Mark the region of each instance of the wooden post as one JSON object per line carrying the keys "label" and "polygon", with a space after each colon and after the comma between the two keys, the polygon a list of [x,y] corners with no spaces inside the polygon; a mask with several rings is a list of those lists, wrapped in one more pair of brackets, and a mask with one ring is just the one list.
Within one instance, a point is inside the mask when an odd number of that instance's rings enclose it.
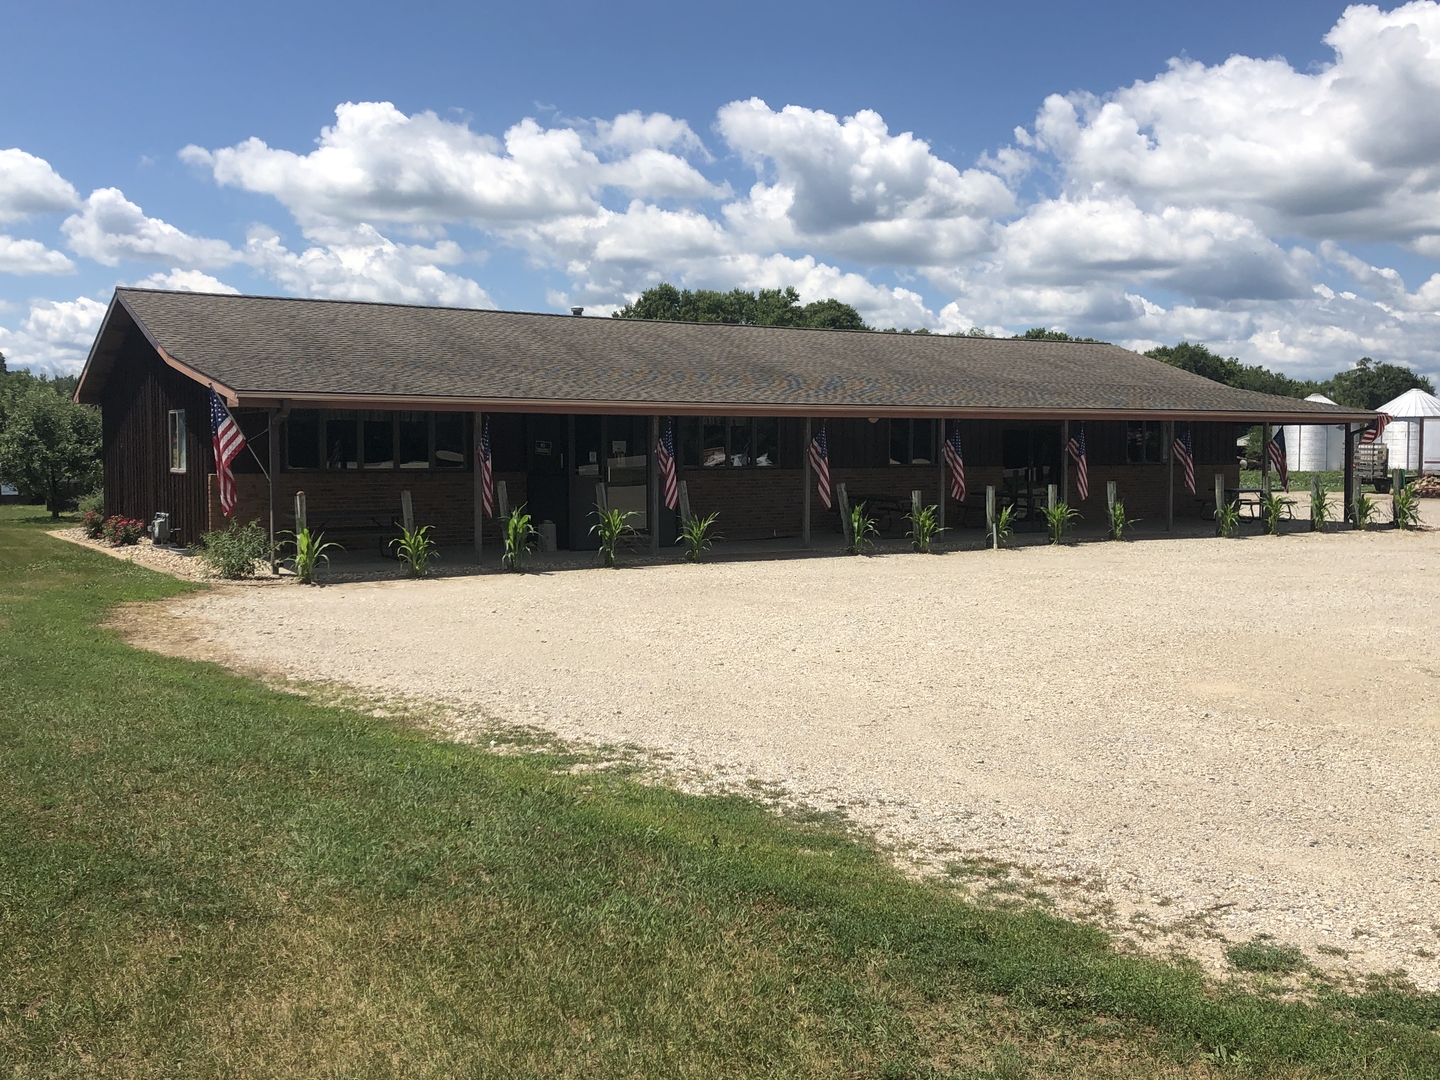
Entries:
{"label": "wooden post", "polygon": [[947,434],[946,427],[947,421],[941,420],[937,422],[939,439],[934,442],[938,465],[938,494],[937,505],[938,511],[937,524],[942,531],[945,527],[947,498],[946,469],[944,448]]}
{"label": "wooden post", "polygon": [[603,511],[608,510],[608,500],[606,492],[606,486],[604,482],[600,482],[595,485],[596,498],[595,503],[598,510]]}
{"label": "wooden post", "polygon": [[305,492],[301,490],[296,492],[294,501],[295,509],[295,532],[298,533],[308,528],[307,519],[307,505]]}
{"label": "wooden post", "polygon": [[1354,432],[1352,426],[1347,423],[1345,434],[1344,489],[1344,514],[1345,520],[1353,521],[1353,508],[1356,496],[1356,488],[1354,472]]}
{"label": "wooden post", "polygon": [[401,492],[402,512],[402,520],[403,528],[407,531],[413,531],[414,527],[414,517],[412,496],[410,491],[406,490]]}
{"label": "wooden post", "polygon": [[1315,527],[1314,522],[1313,510],[1316,502],[1325,497],[1324,496],[1323,488],[1319,474],[1317,473],[1311,475],[1311,493],[1312,523],[1311,527],[1313,532]]}
{"label": "wooden post", "polygon": [[1109,480],[1106,486],[1107,510],[1108,517],[1113,520],[1115,507],[1117,500],[1117,482],[1113,480]]}
{"label": "wooden post", "polygon": [[1069,502],[1069,456],[1068,451],[1070,423],[1065,419],[1062,423],[1061,440],[1061,498],[1068,506]]}
{"label": "wooden post", "polygon": [[1166,421],[1165,430],[1165,456],[1168,464],[1167,491],[1167,514],[1166,527],[1167,531],[1173,531],[1174,523],[1174,455],[1173,451],[1174,435],[1174,420]]}
{"label": "wooden post", "polygon": [[992,545],[998,549],[998,537],[996,531],[996,510],[995,487],[988,484],[986,488],[985,507],[986,523],[987,531],[991,533]]}
{"label": "wooden post", "polygon": [[1220,510],[1226,504],[1225,495],[1225,477],[1223,473],[1215,473],[1214,478],[1215,514],[1218,522]]}
{"label": "wooden post", "polygon": [[1261,486],[1263,495],[1270,495],[1270,465],[1269,450],[1272,433],[1271,425],[1265,422],[1262,426],[1262,444],[1261,451],[1262,479]]}
{"label": "wooden post", "polygon": [[483,429],[483,413],[475,412],[473,421],[475,454],[471,465],[473,472],[473,493],[474,499],[473,516],[475,557],[477,565],[482,561],[483,527],[483,502],[481,468],[479,458]]}
{"label": "wooden post", "polygon": [[1416,473],[1417,477],[1423,477],[1425,474],[1425,461],[1424,454],[1425,436],[1426,418],[1422,416],[1419,421],[1418,457],[1417,458]]}
{"label": "wooden post", "polygon": [[1047,503],[1048,509],[1052,512],[1056,509],[1057,501],[1057,485],[1050,483],[1047,487]]}
{"label": "wooden post", "polygon": [[508,501],[508,495],[507,482],[502,480],[495,483],[496,506],[499,518],[503,519],[508,517],[510,512],[510,507]]}
{"label": "wooden post", "polygon": [[922,508],[922,493],[920,489],[912,489],[911,493],[912,501],[912,517],[918,517]]}
{"label": "wooden post", "polygon": [[842,527],[842,534],[848,547],[852,543],[850,513],[847,489],[844,483],[835,484],[835,495],[839,508]]}
{"label": "wooden post", "polygon": [[276,427],[278,420],[279,410],[270,410],[266,437],[267,453],[266,473],[268,485],[269,538],[271,576],[278,575],[278,554],[275,535],[275,466],[278,456],[274,451],[277,436]]}
{"label": "wooden post", "polygon": [[650,448],[647,473],[649,491],[648,496],[647,522],[650,533],[650,551],[653,556],[658,556],[660,552],[659,529],[660,485],[657,464],[657,450],[660,438],[659,429],[659,416],[652,415],[649,419],[650,439]]}
{"label": "wooden post", "polygon": [[803,489],[802,512],[802,546],[808,549],[811,545],[811,498],[812,474],[809,449],[812,440],[811,419],[806,416],[804,424],[804,444],[802,448],[802,481]]}
{"label": "wooden post", "polygon": [[681,479],[678,483],[678,493],[679,511],[682,523],[687,523],[691,520],[692,514],[688,494],[687,482]]}

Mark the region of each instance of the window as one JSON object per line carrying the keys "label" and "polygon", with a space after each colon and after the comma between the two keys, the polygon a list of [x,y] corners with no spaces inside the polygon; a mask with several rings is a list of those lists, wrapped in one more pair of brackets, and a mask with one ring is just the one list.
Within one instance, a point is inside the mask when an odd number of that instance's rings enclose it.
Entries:
{"label": "window", "polygon": [[435,468],[440,469],[464,469],[466,465],[466,431],[467,415],[462,413],[437,413],[434,418]]}
{"label": "window", "polygon": [[681,464],[687,467],[715,468],[720,467],[776,467],[779,463],[779,446],[780,424],[777,418],[719,417],[683,418],[679,424],[679,451]]}
{"label": "window", "polygon": [[175,473],[183,473],[187,471],[186,410],[169,410],[168,421],[170,472]]}
{"label": "window", "polygon": [[327,468],[345,470],[358,468],[359,458],[358,420],[353,412],[336,412],[328,415],[325,421],[326,458]]}
{"label": "window", "polygon": [[398,467],[402,469],[428,469],[430,465],[430,424],[428,416],[423,413],[400,413],[397,421],[399,454],[398,459]]}
{"label": "window", "polygon": [[926,465],[934,463],[934,422],[930,420],[890,420],[890,442],[889,463],[893,465]]}
{"label": "window", "polygon": [[289,469],[317,469],[320,465],[320,414],[318,410],[296,410],[291,412],[286,421],[286,458]]}
{"label": "window", "polygon": [[381,413],[369,413],[362,422],[363,430],[364,465],[366,469],[389,469],[394,467],[394,449],[395,435],[393,421],[389,415]]}
{"label": "window", "polygon": [[1127,425],[1126,448],[1126,461],[1131,464],[1150,463],[1160,463],[1164,461],[1164,426],[1162,422],[1154,421],[1128,421]]}

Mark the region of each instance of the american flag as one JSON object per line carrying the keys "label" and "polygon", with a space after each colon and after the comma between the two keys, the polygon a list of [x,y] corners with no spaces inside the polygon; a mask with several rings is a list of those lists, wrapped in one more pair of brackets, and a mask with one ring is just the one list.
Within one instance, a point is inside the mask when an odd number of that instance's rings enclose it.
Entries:
{"label": "american flag", "polygon": [[817,487],[820,500],[827,511],[832,505],[830,479],[828,465],[828,448],[824,424],[813,438],[808,449],[809,460],[817,478]]}
{"label": "american flag", "polygon": [[672,422],[667,421],[659,440],[656,451],[657,466],[664,485],[663,491],[665,506],[673,511],[678,509],[678,483],[675,459],[675,448]]}
{"label": "american flag", "polygon": [[1191,496],[1196,494],[1193,445],[1190,425],[1186,424],[1182,434],[1177,434],[1173,444],[1173,454],[1182,464],[1186,489]]}
{"label": "american flag", "polygon": [[1088,499],[1088,469],[1084,428],[1084,422],[1079,422],[1076,432],[1068,441],[1068,453],[1075,463],[1077,487],[1080,501]]}
{"label": "american flag", "polygon": [[945,440],[943,452],[945,462],[951,473],[950,491],[953,498],[961,502],[965,500],[967,493],[961,441],[957,423],[951,423],[949,436]]}
{"label": "american flag", "polygon": [[1387,426],[1393,419],[1389,414],[1379,413],[1375,420],[1371,421],[1362,431],[1360,442],[1364,444],[1373,443],[1378,440]]}
{"label": "american flag", "polygon": [[1267,448],[1267,457],[1270,463],[1277,473],[1284,490],[1288,491],[1288,468],[1286,451],[1283,433],[1283,428],[1277,428]]}
{"label": "american flag", "polygon": [[209,392],[212,433],[212,439],[222,511],[226,517],[231,516],[236,502],[236,486],[231,466],[233,461],[246,446],[246,441],[240,428],[212,387]]}
{"label": "american flag", "polygon": [[477,454],[480,471],[482,514],[493,518],[494,500],[493,464],[488,416],[482,422],[482,432]]}

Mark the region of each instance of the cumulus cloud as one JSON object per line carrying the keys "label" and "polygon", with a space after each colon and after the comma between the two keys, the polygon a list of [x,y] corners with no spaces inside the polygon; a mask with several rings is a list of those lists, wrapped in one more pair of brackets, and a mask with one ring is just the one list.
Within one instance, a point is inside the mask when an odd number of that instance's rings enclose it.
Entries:
{"label": "cumulus cloud", "polygon": [[36,214],[73,209],[79,202],[78,194],[72,185],[61,177],[46,161],[17,148],[0,150],[0,222],[21,220]]}
{"label": "cumulus cloud", "polygon": [[29,369],[34,372],[51,375],[75,374],[81,369],[105,313],[106,305],[87,296],[70,301],[35,300],[31,302],[27,314],[15,331],[0,327],[0,351],[6,355],[7,366]]}
{"label": "cumulus cloud", "polygon": [[273,148],[255,137],[232,147],[210,150],[190,145],[181,154],[185,160],[210,170],[217,182],[274,196],[305,225],[325,222],[414,223],[465,221],[498,228],[596,211],[604,189],[612,187],[638,197],[717,198],[728,190],[711,182],[674,150],[699,146],[688,125],[667,116],[627,113],[588,132],[572,127],[545,128],[528,118],[506,130],[502,141],[425,111],[408,117],[389,102],[342,103],[336,110],[336,124],[323,129],[316,149],[304,155]]}
{"label": "cumulus cloud", "polygon": [[484,289],[471,279],[441,269],[441,264],[461,262],[465,254],[452,242],[442,242],[432,247],[396,244],[370,226],[362,225],[346,229],[332,228],[314,231],[309,235],[321,241],[297,253],[287,249],[273,230],[257,227],[250,232],[245,249],[245,260],[286,289],[298,295],[339,299],[397,302],[492,309],[495,305]]}
{"label": "cumulus cloud", "polygon": [[1335,61],[1310,72],[1297,71],[1284,60],[1235,56],[1213,67],[1185,59],[1172,60],[1166,73],[1102,97],[1081,93],[1047,98],[1031,130],[1017,132],[1023,148],[1054,155],[1071,190],[1101,196],[1125,194],[1143,206],[1206,206],[1252,218],[1273,234],[1377,240],[1432,245],[1440,235],[1440,113],[1433,106],[1440,89],[1440,6],[1430,0],[1415,0],[1386,13],[1371,5],[1348,8],[1324,40],[1335,50]]}
{"label": "cumulus cloud", "polygon": [[190,269],[175,268],[167,272],[154,273],[134,283],[135,287],[175,291],[228,294],[233,295],[238,294],[239,290],[202,271]]}
{"label": "cumulus cloud", "polygon": [[62,253],[51,250],[38,241],[26,239],[16,239],[0,233],[0,272],[18,275],[59,275],[75,273],[75,264]]}
{"label": "cumulus cloud", "polygon": [[126,198],[120,190],[112,187],[96,190],[86,199],[79,212],[65,219],[61,227],[71,249],[78,254],[108,266],[115,266],[122,260],[178,263],[190,267],[214,267],[232,264],[242,256],[224,241],[193,236],[162,220],[146,216],[140,207]]}
{"label": "cumulus cloud", "polygon": [[755,167],[760,177],[746,199],[724,208],[731,226],[754,242],[776,247],[818,245],[828,253],[869,263],[896,263],[922,266],[965,258],[985,250],[990,245],[991,219],[1014,209],[1014,196],[999,175],[979,169],[960,170],[935,155],[927,143],[908,132],[892,136],[880,115],[868,109],[841,119],[827,112],[789,105],[777,112],[758,98],[730,103],[719,111],[717,128],[729,146]]}

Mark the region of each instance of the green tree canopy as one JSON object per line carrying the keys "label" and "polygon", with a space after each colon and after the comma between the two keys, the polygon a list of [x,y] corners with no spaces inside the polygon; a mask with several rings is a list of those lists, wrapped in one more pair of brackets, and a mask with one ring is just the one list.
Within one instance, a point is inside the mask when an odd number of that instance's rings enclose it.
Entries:
{"label": "green tree canopy", "polygon": [[1071,341],[1085,343],[1098,343],[1098,339],[1087,337],[1074,337],[1063,331],[1049,329],[1044,327],[1034,327],[1021,334],[1013,335],[1013,339],[1060,341]]}
{"label": "green tree canopy", "polygon": [[1164,346],[1148,351],[1146,355],[1206,378],[1238,388],[1282,396],[1305,397],[1318,392],[1343,405],[1358,408],[1375,409],[1409,389],[1419,388],[1431,393],[1435,390],[1429,379],[1399,365],[1378,363],[1367,357],[1361,359],[1355,368],[1343,371],[1325,381],[1297,380],[1257,365],[1247,365],[1232,357],[1222,357],[1202,345],[1183,341],[1175,346]]}
{"label": "green tree canopy", "polygon": [[1321,391],[1341,405],[1369,409],[1376,409],[1407,391],[1416,387],[1434,395],[1435,388],[1431,380],[1402,366],[1386,363],[1378,363],[1367,356],[1360,360],[1355,368],[1338,373],[1323,385]]}
{"label": "green tree canopy", "polygon": [[712,290],[680,290],[666,282],[644,291],[636,300],[613,314],[615,318],[857,330],[868,329],[856,308],[832,298],[801,305],[798,292],[792,287],[781,289],[762,289],[755,293],[740,289],[723,292]]}
{"label": "green tree canopy", "polygon": [[[72,499],[95,487],[100,481],[101,420],[97,409],[79,405],[57,393],[50,381],[36,378],[33,382],[7,401],[0,434],[0,480],[16,485],[25,496],[44,498],[47,507],[56,518]],[[6,373],[6,381],[17,373]]]}

